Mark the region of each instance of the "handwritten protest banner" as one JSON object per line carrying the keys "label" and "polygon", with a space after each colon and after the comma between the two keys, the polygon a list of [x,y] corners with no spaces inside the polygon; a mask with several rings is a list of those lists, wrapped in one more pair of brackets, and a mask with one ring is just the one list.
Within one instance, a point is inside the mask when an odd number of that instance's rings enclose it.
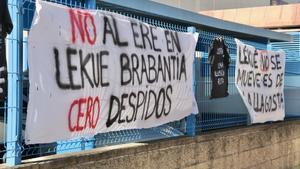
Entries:
{"label": "handwritten protest banner", "polygon": [[153,127],[183,118],[198,111],[192,89],[192,67],[198,34],[178,32],[157,27],[120,15],[108,12],[96,10],[90,10],[72,9],[67,7],[42,1],[37,4],[37,8],[29,38],[29,59],[30,88],[25,139],[27,144],[40,143],[47,143],[60,140],[82,137],[89,137],[99,133],[121,130]]}
{"label": "handwritten protest banner", "polygon": [[285,55],[283,51],[276,51],[257,50],[252,46],[244,44],[236,39],[237,49],[237,55],[235,75],[235,83],[238,90],[250,114],[252,123],[262,123],[268,121],[272,121],[283,120],[285,115],[284,96],[283,90],[284,84],[285,59]]}

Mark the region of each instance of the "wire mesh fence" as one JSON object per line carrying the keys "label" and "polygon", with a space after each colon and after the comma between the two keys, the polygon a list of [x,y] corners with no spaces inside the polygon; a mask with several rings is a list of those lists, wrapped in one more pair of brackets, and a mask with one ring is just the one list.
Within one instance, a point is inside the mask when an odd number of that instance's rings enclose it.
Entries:
{"label": "wire mesh fence", "polygon": [[[73,140],[60,141],[54,143],[46,144],[26,145],[23,140],[21,143],[19,150],[23,159],[32,158],[47,155],[78,151],[90,149],[95,147],[99,147],[109,145],[126,143],[131,142],[139,142],[172,137],[180,136],[184,135],[185,130],[183,124],[184,126],[184,120],[178,121],[168,124],[153,128],[147,129],[140,129],[126,130],[99,134],[94,137],[88,139],[84,138]],[[25,120],[28,102],[29,82],[27,59],[27,44],[28,46],[27,38],[30,33],[30,27],[33,17],[35,10],[35,1],[31,0],[25,0],[23,3],[23,21],[24,19],[23,28],[23,51],[24,51],[22,56],[24,61],[23,66],[23,77],[24,75],[23,84],[23,131],[25,128]],[[183,32],[187,32],[187,27],[182,25],[167,22],[148,17],[147,16],[135,15],[127,11],[122,12],[101,6],[97,6],[97,8],[108,11],[117,13],[133,18],[140,20],[149,24],[167,29]],[[61,0],[53,1],[53,0],[49,2],[53,2],[71,7],[80,8],[88,8],[86,4],[78,1],[67,1]],[[4,152],[5,154],[5,147]]]}
{"label": "wire mesh fence", "polygon": [[[247,111],[237,90],[234,83],[236,48],[234,37],[216,33],[209,32],[198,28],[199,37],[195,53],[195,92],[196,100],[198,105],[199,113],[196,117],[195,126],[197,131],[202,132],[217,129],[244,125],[248,124],[249,119]],[[13,146],[6,146],[11,143],[7,141],[6,132],[10,132],[6,125],[12,123],[7,121],[8,109],[16,109],[16,107],[9,107],[7,102],[0,103],[0,110],[1,114],[0,121],[0,127],[2,127],[1,140],[0,157],[3,162],[9,157],[16,153],[13,151],[18,151],[23,159],[31,158],[48,155],[85,150],[108,145],[118,144],[132,142],[140,142],[173,137],[185,135],[189,127],[186,119],[174,122],[157,127],[148,129],[138,129],[104,133],[99,134],[91,138],[84,138],[73,140],[69,140],[46,144],[26,145],[22,136],[26,127],[25,122],[28,100],[29,77],[28,73],[27,56],[27,39],[35,10],[35,0],[22,0],[22,8],[19,13],[22,19],[21,25],[22,41],[22,53],[21,55],[23,62],[19,62],[19,65],[13,65],[23,69],[19,75],[22,83],[22,95],[20,99],[22,99],[22,124],[19,136],[22,141],[16,140],[12,143],[18,143]],[[228,72],[228,85],[229,96],[223,99],[210,99],[211,87],[210,66],[208,62],[208,52],[215,37],[223,36],[229,49],[231,60]],[[172,19],[149,15],[147,13],[139,12],[128,9],[115,6],[101,1],[97,1],[96,6],[97,9],[121,14],[131,18],[134,18],[155,26],[176,31],[187,32],[189,25],[172,20]],[[298,117],[297,108],[297,102],[300,98],[299,91],[300,87],[298,82],[293,79],[300,77],[299,64],[299,60],[291,59],[287,64],[293,65],[294,69],[287,70],[286,77],[286,85],[285,89],[287,104],[291,109],[287,117]],[[49,0],[52,2],[62,4],[67,6],[85,9],[89,8],[89,5],[80,0],[75,1],[69,0]],[[267,49],[267,42],[257,42],[242,40],[243,42],[254,46],[259,49]],[[9,42],[18,40],[18,38],[12,36],[6,40]],[[8,75],[13,75],[17,72],[9,71]],[[10,45],[17,48],[17,42]],[[280,48],[280,44],[274,44],[274,50],[276,45]],[[8,4],[11,8],[15,4]],[[11,98],[16,100],[19,98]]]}
{"label": "wire mesh fence", "polygon": [[[197,30],[200,35],[198,41],[198,45],[196,49],[196,72],[195,76],[196,80],[196,93],[195,93],[200,113],[197,115],[196,126],[197,131],[205,131],[217,129],[222,128],[238,126],[243,125],[247,125],[249,120],[248,113],[234,83],[235,68],[236,54],[236,44],[233,37],[224,35],[220,33],[215,33],[209,32],[202,30]],[[211,73],[211,66],[208,60],[209,50],[213,41],[217,37],[223,37],[227,46],[229,50],[229,54],[231,58],[231,62],[228,69],[228,91],[229,95],[225,98],[221,99],[210,99],[212,86]],[[252,42],[246,40],[242,40],[244,43],[249,44],[254,46],[258,49],[266,49],[267,45],[263,43]]]}
{"label": "wire mesh fence", "polygon": [[291,42],[287,42],[273,43],[269,46],[273,50],[282,50],[285,52],[286,56],[285,82],[284,92],[285,96],[285,103],[286,115],[285,119],[291,119],[300,118],[299,113],[300,107],[298,103],[299,103],[300,95],[300,66],[299,68],[300,62],[300,33],[298,32],[290,32],[289,34],[293,36],[293,41]]}

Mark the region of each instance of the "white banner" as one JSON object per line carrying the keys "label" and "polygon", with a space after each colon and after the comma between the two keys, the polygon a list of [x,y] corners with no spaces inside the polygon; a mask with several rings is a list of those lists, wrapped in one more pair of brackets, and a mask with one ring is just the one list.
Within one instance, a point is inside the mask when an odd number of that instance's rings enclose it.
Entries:
{"label": "white banner", "polygon": [[237,47],[237,54],[235,76],[235,83],[238,90],[250,114],[252,123],[263,123],[268,121],[272,121],[283,120],[285,115],[284,96],[283,88],[284,88],[285,57],[285,53],[282,51],[277,51],[257,50],[252,46],[243,44],[243,43],[236,39]]}
{"label": "white banner", "polygon": [[105,11],[73,9],[52,3],[42,1],[37,4],[37,9],[29,36],[29,64],[30,84],[29,103],[27,112],[26,131],[25,138],[27,144],[40,143],[47,143],[62,140],[81,137],[89,137],[99,133],[129,129],[146,128],[157,126],[173,121],[179,120],[198,111],[192,89],[192,68],[196,43],[198,38],[198,34],[177,32],[149,25],[134,19]]}

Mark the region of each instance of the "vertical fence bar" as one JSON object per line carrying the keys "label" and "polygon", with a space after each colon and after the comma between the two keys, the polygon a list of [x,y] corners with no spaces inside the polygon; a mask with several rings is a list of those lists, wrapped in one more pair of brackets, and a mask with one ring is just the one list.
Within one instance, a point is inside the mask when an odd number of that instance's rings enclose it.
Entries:
{"label": "vertical fence bar", "polygon": [[96,9],[96,0],[86,0],[86,2],[85,2],[88,9]]}
{"label": "vertical fence bar", "polygon": [[8,0],[10,14],[13,22],[14,28],[11,34],[8,38],[9,39],[8,48],[8,93],[7,100],[8,98],[7,121],[7,138],[6,140],[7,144],[7,148],[6,161],[8,165],[16,165],[21,163],[22,129],[22,67],[22,59],[23,31],[22,14],[22,10],[23,0]]}
{"label": "vertical fence bar", "polygon": [[[186,120],[186,134],[189,136],[195,136],[196,119],[195,114],[192,114],[188,116]],[[195,78],[195,61],[194,59],[193,68],[193,73],[192,77],[193,77],[192,81],[193,87],[193,92],[195,95],[195,87],[196,83]],[[194,33],[196,32],[196,28],[194,27],[188,27],[188,32]]]}
{"label": "vertical fence bar", "polygon": [[[27,30],[26,33],[24,30],[23,35],[23,73],[26,72],[28,72],[28,34]],[[23,75],[24,77],[24,74]]]}

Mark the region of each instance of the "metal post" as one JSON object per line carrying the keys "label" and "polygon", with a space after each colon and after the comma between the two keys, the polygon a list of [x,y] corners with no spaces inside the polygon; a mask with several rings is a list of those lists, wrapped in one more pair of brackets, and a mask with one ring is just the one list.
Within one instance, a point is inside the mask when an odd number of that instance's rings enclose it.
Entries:
{"label": "metal post", "polygon": [[[195,136],[195,131],[196,119],[195,114],[192,114],[188,116],[186,120],[186,132],[188,136]],[[195,95],[195,84],[196,86],[195,79],[195,61],[194,59],[193,68],[193,77],[192,82],[193,80],[193,92]],[[194,27],[188,27],[188,32],[194,33],[196,32],[196,28]]]}
{"label": "metal post", "polygon": [[13,22],[14,28],[8,39],[8,94],[7,98],[8,102],[7,115],[7,136],[6,140],[7,144],[6,161],[7,165],[16,165],[21,163],[22,129],[22,82],[22,57],[23,33],[22,10],[23,0],[8,0],[10,14]]}
{"label": "metal post", "polygon": [[[29,72],[28,67],[28,31],[25,32],[24,30],[23,35],[23,73],[26,72],[27,72],[27,76],[28,74],[28,70]],[[23,74],[23,78],[25,75],[26,74]]]}
{"label": "metal post", "polygon": [[272,50],[272,45],[270,41],[271,40],[268,40],[267,45],[267,50]]}
{"label": "metal post", "polygon": [[86,2],[86,7],[89,9],[96,9],[96,0],[86,0],[85,4]]}

